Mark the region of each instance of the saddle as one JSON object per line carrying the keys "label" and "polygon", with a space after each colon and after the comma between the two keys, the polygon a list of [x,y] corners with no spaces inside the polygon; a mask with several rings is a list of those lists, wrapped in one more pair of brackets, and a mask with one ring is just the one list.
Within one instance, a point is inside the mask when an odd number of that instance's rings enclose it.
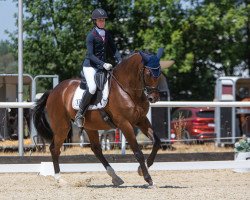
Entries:
{"label": "saddle", "polygon": [[[100,114],[105,122],[109,124],[111,127],[116,128],[115,124],[114,124],[109,115],[105,112],[103,108],[105,107],[108,101],[109,91],[109,78],[110,76],[107,72],[103,70],[99,70],[95,75],[95,82],[97,86],[97,90],[88,108],[88,110],[95,110],[99,109],[100,113]],[[83,73],[81,71],[81,82],[79,86],[78,86],[74,95],[72,103],[72,107],[76,110],[80,109],[79,108],[79,104],[81,100],[83,94],[87,88],[87,85],[86,80]]]}
{"label": "saddle", "polygon": [[[97,93],[99,89],[99,91],[102,91],[104,89],[105,83],[106,83],[108,78],[107,79],[108,75],[106,70],[98,70],[95,75],[94,80],[95,78],[95,82],[97,86]],[[87,86],[86,80],[83,72],[81,70],[81,75],[80,73],[81,79],[80,88],[84,90],[86,90]]]}
{"label": "saddle", "polygon": [[[98,70],[95,76],[95,82],[97,86],[97,90],[95,94],[92,99],[91,103],[88,109],[90,110],[94,110],[104,108],[106,105],[108,101],[109,89],[109,80],[108,82],[109,75],[106,71],[102,70]],[[76,110],[80,109],[79,108],[79,104],[81,100],[83,94],[87,88],[87,85],[86,80],[83,73],[81,71],[81,82],[79,86],[78,86],[74,95],[72,103],[72,107]]]}

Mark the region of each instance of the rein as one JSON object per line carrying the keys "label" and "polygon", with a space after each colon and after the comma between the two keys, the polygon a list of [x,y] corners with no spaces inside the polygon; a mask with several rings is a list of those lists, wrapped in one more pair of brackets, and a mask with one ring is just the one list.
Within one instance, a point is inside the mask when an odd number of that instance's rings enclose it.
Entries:
{"label": "rein", "polygon": [[[111,72],[109,70],[108,72],[110,75],[117,83],[126,93],[130,93],[127,91],[128,90],[124,88],[124,87],[114,75],[113,73],[113,69]],[[144,88],[129,88],[133,90],[139,90],[137,91],[141,90],[144,90]]]}
{"label": "rein", "polygon": [[[143,84],[142,82],[143,87],[141,88],[129,88],[131,89],[135,91],[135,90],[140,91],[144,90],[147,93],[145,94],[150,94],[154,92],[158,92],[159,91],[158,88],[154,87],[147,86],[145,81],[144,72],[146,68],[146,66],[143,66],[142,70],[141,68],[140,70],[140,74]],[[111,76],[118,84],[126,93],[129,93],[117,79],[114,75],[113,72],[114,71],[110,72],[109,72]]]}

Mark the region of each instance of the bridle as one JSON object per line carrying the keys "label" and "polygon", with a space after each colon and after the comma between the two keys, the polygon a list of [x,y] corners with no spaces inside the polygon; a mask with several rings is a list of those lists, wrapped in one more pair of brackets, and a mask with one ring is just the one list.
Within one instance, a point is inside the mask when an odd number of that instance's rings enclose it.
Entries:
{"label": "bridle", "polygon": [[[159,92],[159,89],[156,87],[147,86],[146,84],[145,77],[145,71],[147,68],[147,66],[143,65],[143,68],[140,69],[140,75],[142,82],[142,86],[143,84],[142,88],[129,88],[133,90],[143,91],[147,94],[145,95],[149,95],[155,92]],[[125,87],[121,84],[113,74],[113,70],[108,72],[110,73],[110,75],[118,84],[126,93],[129,93]]]}
{"label": "bridle", "polygon": [[144,65],[143,69],[140,71],[142,71],[141,76],[142,76],[143,84],[144,87],[143,87],[146,94],[149,95],[155,92],[159,92],[159,89],[156,87],[147,86],[145,80],[145,69],[148,69],[148,67]]}

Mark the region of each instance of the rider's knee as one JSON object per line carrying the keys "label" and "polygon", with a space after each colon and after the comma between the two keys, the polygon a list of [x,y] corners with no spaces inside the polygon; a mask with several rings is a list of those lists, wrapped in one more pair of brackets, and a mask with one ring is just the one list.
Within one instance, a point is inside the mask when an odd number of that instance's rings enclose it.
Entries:
{"label": "rider's knee", "polygon": [[91,86],[93,87],[89,87],[89,93],[94,94],[95,94],[97,87],[95,86]]}

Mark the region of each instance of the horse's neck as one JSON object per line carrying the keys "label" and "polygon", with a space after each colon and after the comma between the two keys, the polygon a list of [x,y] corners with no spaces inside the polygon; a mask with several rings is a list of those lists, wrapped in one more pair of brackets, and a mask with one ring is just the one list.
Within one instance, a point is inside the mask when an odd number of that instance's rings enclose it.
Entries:
{"label": "horse's neck", "polygon": [[141,75],[142,75],[141,68],[142,63],[141,62],[141,56],[137,53],[128,58],[119,65],[116,69],[114,73],[115,76],[118,81],[125,91],[126,92],[135,97],[141,96],[141,95],[143,92],[143,83]]}

